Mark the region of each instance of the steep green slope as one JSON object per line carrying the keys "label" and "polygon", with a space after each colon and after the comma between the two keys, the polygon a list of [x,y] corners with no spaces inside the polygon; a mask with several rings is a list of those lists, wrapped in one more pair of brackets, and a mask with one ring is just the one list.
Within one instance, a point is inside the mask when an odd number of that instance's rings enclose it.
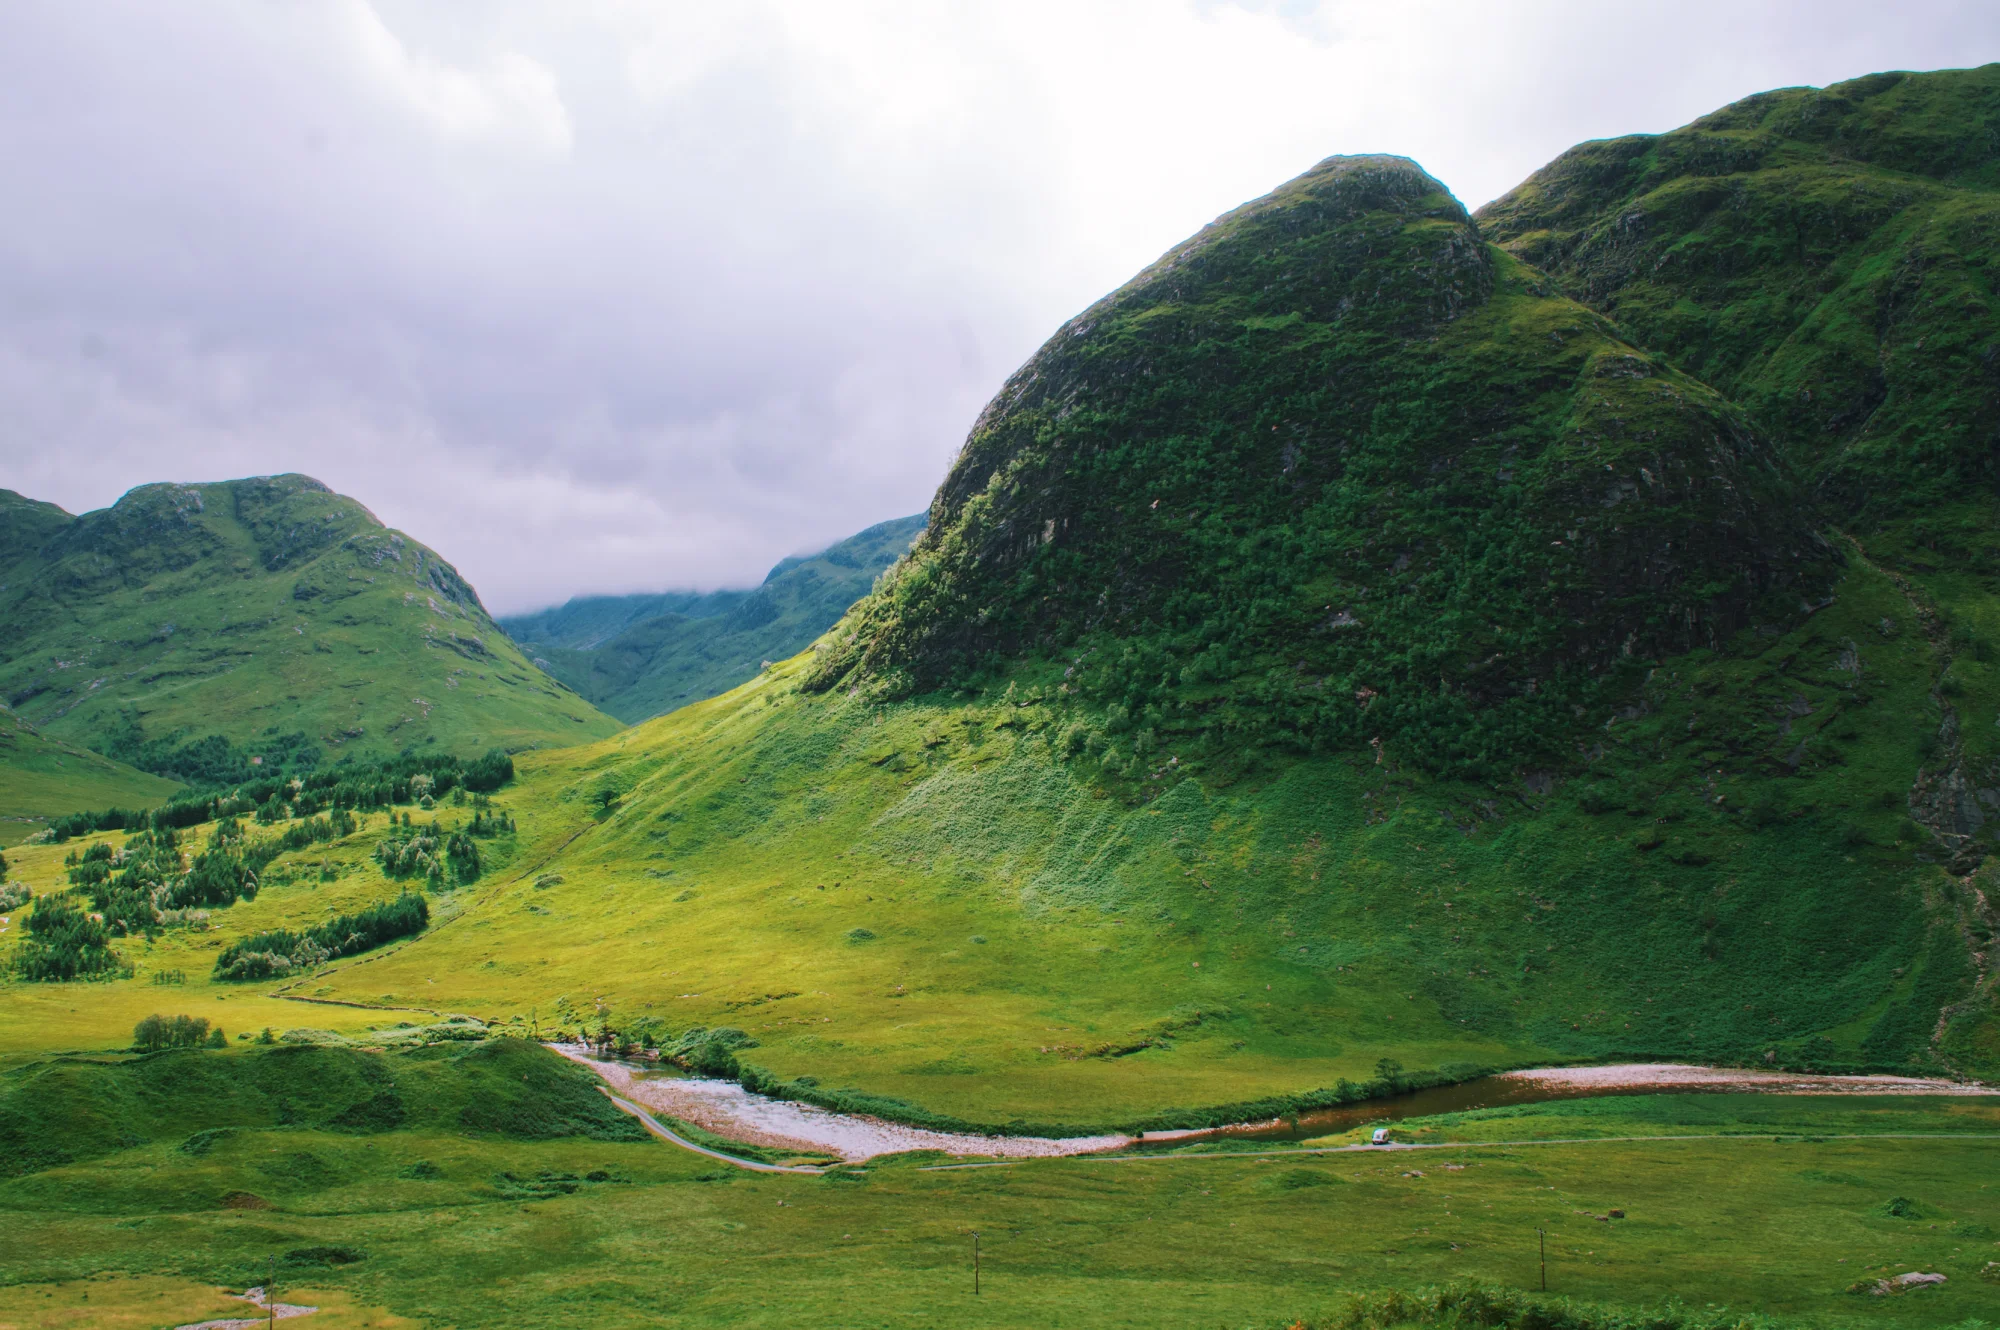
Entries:
{"label": "steep green slope", "polygon": [[756,590],[578,598],[554,610],[500,620],[501,626],[548,672],[618,718],[634,722],[723,692],[754,676],[764,662],[793,656],[832,625],[910,545],[926,521],[921,514],[878,524],[813,556],[781,560]]}
{"label": "steep green slope", "polygon": [[1671,133],[1579,145],[1479,214],[1487,232],[1671,360],[1729,394],[1787,453],[1838,528],[1903,581],[1924,606],[1918,621],[1939,652],[1934,719],[1923,724],[1925,765],[1908,797],[1909,810],[1972,864],[1984,850],[2000,800],[2000,751],[1991,645],[2000,633],[2000,318],[1994,311],[2000,271],[2000,64],[1971,70],[1877,74],[1829,87],[1788,89],[1750,97]]}
{"label": "steep green slope", "polygon": [[431,743],[455,752],[573,742],[612,733],[617,724],[528,664],[488,617],[474,590],[438,555],[383,525],[358,504],[301,475],[210,484],[141,486],[110,508],[74,518],[10,495],[0,509],[0,618],[10,629],[0,648],[0,694],[47,736],[170,768],[184,741],[220,735],[241,750],[373,755]]}
{"label": "steep green slope", "polygon": [[974,680],[986,663],[1025,656],[1047,661],[1076,689],[1131,716],[1141,754],[1172,730],[1313,750],[1383,740],[1400,759],[1479,777],[1572,757],[1571,736],[1604,721],[1633,660],[1720,643],[1743,625],[1795,618],[1835,562],[1765,443],[1729,402],[1620,339],[1606,320],[1548,290],[1545,278],[1490,247],[1444,188],[1401,158],[1337,158],[1219,220],[1065,327],[1009,381],[973,428],[910,558],[825,646],[817,686],[859,681],[891,693]]}
{"label": "steep green slope", "polygon": [[1840,517],[1868,525],[1979,495],[1989,508],[2000,476],[2000,316],[1995,309],[1996,246],[2000,246],[2000,64],[1970,70],[1876,74],[1823,89],[1793,88],[1751,96],[1674,132],[1580,144],[1479,213],[1479,224],[1514,253],[1546,270],[1567,292],[1612,316],[1626,333],[1738,401],[1812,479]]}
{"label": "steep green slope", "polygon": [[0,704],[0,846],[12,844],[41,830],[50,817],[85,809],[144,808],[163,803],[179,784],[132,768],[86,749],[50,739]]}

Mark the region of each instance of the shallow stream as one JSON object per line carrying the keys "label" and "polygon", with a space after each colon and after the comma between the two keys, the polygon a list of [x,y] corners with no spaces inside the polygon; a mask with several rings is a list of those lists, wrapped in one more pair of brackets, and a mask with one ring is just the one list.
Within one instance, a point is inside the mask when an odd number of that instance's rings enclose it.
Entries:
{"label": "shallow stream", "polygon": [[2000,1095],[1995,1087],[1887,1076],[1825,1076],[1661,1064],[1523,1070],[1281,1118],[1209,1129],[1051,1138],[948,1133],[751,1094],[736,1083],[595,1058],[581,1045],[551,1045],[557,1051],[596,1072],[617,1093],[645,1107],[735,1141],[859,1161],[881,1154],[930,1149],[966,1156],[1027,1157],[1097,1153],[1127,1147],[1181,1147],[1195,1141],[1303,1140],[1410,1118],[1495,1107],[1610,1095],[1723,1092],[1811,1095]]}
{"label": "shallow stream", "polygon": [[1281,1118],[1197,1131],[1146,1133],[1136,1145],[1182,1146],[1193,1140],[1305,1140],[1344,1132],[1354,1128],[1440,1114],[1579,1098],[1620,1095],[1748,1092],[1793,1095],[1939,1095],[1996,1094],[1994,1087],[1895,1076],[1835,1076],[1670,1064],[1631,1064],[1619,1066],[1532,1069],[1506,1073]]}

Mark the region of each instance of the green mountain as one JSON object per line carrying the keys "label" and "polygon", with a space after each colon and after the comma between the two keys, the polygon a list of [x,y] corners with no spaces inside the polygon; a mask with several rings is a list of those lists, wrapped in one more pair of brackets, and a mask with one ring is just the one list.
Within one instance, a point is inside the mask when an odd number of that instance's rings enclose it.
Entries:
{"label": "green mountain", "polygon": [[241,775],[245,753],[281,762],[386,754],[425,744],[460,753],[582,741],[615,732],[617,723],[533,668],[490,620],[473,589],[436,553],[383,525],[361,505],[304,476],[290,475],[210,484],[141,486],[107,509],[73,517],[50,505],[0,492],[0,618],[10,629],[0,648],[0,697],[47,736],[191,779]]}
{"label": "green mountain", "polygon": [[[1549,1060],[1696,1059],[1820,1069],[2000,1072],[1989,779],[2000,678],[1982,645],[2000,625],[1978,500],[1920,538],[1917,518],[1857,534],[1821,467],[1751,393],[1749,406],[1507,246],[1410,161],[1338,157],[1218,221],[1058,331],[979,417],[910,554],[809,651],[738,688],[600,743],[524,761],[515,806],[550,850],[536,877],[481,900],[485,929],[442,930],[324,986],[349,1000],[416,992],[469,1009],[518,1014],[586,991],[635,1028],[739,1027],[746,1077],[798,1097],[983,1123],[1181,1122],[1272,1111],[1308,1088]],[[1936,428],[1978,427],[1971,388]],[[1948,338],[1907,355],[1956,355]]]}
{"label": "green mountain", "polygon": [[[747,1083],[810,1100],[940,1122],[1055,1127],[1185,1123],[1280,1111],[1297,1098],[1554,1060],[1692,1059],[1819,1069],[1999,1073],[1992,751],[2000,705],[1989,500],[1858,508],[1760,398],[1633,330],[1606,298],[1532,264],[1408,160],[1336,157],[1210,226],[1058,331],[978,419],[909,554],[812,646],[731,690],[592,743],[521,755],[488,862],[520,865],[454,887],[446,925],[312,976],[315,998],[472,1013],[542,1029],[602,1021],[656,1041],[720,1027]],[[319,923],[333,882],[357,905],[392,897],[390,830],[369,824],[272,864],[257,899],[230,908],[231,938]],[[204,952],[195,938],[162,940],[147,963],[193,969]],[[1921,338],[1897,372],[1958,354],[1950,339]],[[1956,74],[1910,77],[1895,92],[1924,107],[1923,85],[1982,86]],[[618,625],[611,612],[555,625],[579,642]],[[1979,427],[1970,387],[1934,428]],[[1924,429],[1906,417],[1897,434],[1922,458]],[[57,874],[54,846],[26,871]]]}
{"label": "green mountain", "polygon": [[994,662],[1065,657],[1066,687],[1133,717],[1135,753],[1198,732],[1238,750],[1246,737],[1304,752],[1376,741],[1432,770],[1486,776],[1567,760],[1571,732],[1603,723],[1633,660],[1715,645],[1751,622],[1794,619],[1835,562],[1763,436],[1719,394],[1624,340],[1603,317],[1552,291],[1545,277],[1492,247],[1444,188],[1404,158],[1336,158],[1213,224],[1059,331],[984,412],[937,497],[931,525],[891,584],[862,604],[820,659],[816,687],[861,679],[891,695],[973,680]]}
{"label": "green mountain", "polygon": [[2000,632],[2000,492],[2000,64],[1972,70],[1877,74],[1822,89],[1788,89],[1750,97],[1671,133],[1579,145],[1480,213],[1487,233],[1679,366],[1729,394],[1788,457],[1832,539],[1896,578],[1934,652],[1933,713],[1920,722],[1925,762],[1909,794],[1910,813],[1959,851],[1961,868],[1978,863],[2000,804],[2000,731],[1992,723],[1991,648]]}
{"label": "green mountain", "polygon": [[793,656],[832,625],[855,601],[868,593],[878,576],[905,553],[927,519],[918,515],[875,525],[813,556],[781,560],[757,589],[576,598],[555,609],[500,619],[500,624],[543,669],[614,716],[633,722],[722,693],[755,676],[765,662]]}

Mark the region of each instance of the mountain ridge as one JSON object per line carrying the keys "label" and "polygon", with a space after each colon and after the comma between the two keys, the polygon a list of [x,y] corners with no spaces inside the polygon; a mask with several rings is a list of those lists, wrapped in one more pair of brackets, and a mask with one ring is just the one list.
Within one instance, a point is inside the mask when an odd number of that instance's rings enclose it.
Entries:
{"label": "mountain ridge", "polygon": [[0,501],[0,547],[12,554],[0,571],[0,617],[22,628],[0,647],[0,689],[11,707],[47,733],[111,753],[160,756],[159,746],[216,735],[241,748],[289,737],[291,751],[382,753],[429,742],[477,752],[492,746],[522,747],[610,733],[616,724],[533,669],[495,626],[471,586],[441,557],[308,476],[283,475],[204,484],[153,483],[136,487],[110,507],[73,517],[16,496]]}
{"label": "mountain ridge", "polygon": [[875,524],[816,553],[780,559],[757,588],[575,598],[560,607],[530,615],[504,617],[498,622],[542,668],[621,719],[634,722],[725,691],[754,676],[768,660],[792,657],[830,627],[904,553],[926,519],[915,515]]}

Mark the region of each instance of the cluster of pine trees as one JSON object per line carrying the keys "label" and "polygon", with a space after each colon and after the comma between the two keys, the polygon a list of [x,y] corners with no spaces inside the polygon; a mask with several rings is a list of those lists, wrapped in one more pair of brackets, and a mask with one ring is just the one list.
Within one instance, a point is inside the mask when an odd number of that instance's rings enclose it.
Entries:
{"label": "cluster of pine trees", "polygon": [[235,981],[281,978],[337,958],[362,952],[397,938],[421,932],[429,922],[428,904],[422,895],[407,892],[393,901],[381,902],[354,915],[344,915],[301,933],[277,929],[237,941],[218,955],[214,973],[217,979]]}
{"label": "cluster of pine trees", "polygon": [[491,794],[515,775],[512,757],[497,747],[474,759],[445,756],[403,756],[371,766],[342,765],[294,777],[267,777],[182,795],[152,811],[113,808],[75,813],[51,822],[51,832],[57,843],[102,830],[181,829],[252,812],[265,824],[332,811],[358,812],[411,804],[427,809],[446,797]]}
{"label": "cluster of pine trees", "polygon": [[[393,821],[387,835],[375,848],[374,857],[386,875],[395,880],[421,876],[432,889],[441,890],[469,883],[477,879],[483,865],[477,843],[468,831],[444,830],[434,819],[427,825],[417,825],[404,813],[400,822]],[[476,816],[475,824],[491,828],[498,819],[483,822]]]}
{"label": "cluster of pine trees", "polygon": [[32,981],[66,981],[131,975],[131,968],[111,949],[111,933],[105,923],[85,912],[66,896],[38,897],[34,910],[27,916],[23,941],[16,953],[14,968],[20,978]]}

